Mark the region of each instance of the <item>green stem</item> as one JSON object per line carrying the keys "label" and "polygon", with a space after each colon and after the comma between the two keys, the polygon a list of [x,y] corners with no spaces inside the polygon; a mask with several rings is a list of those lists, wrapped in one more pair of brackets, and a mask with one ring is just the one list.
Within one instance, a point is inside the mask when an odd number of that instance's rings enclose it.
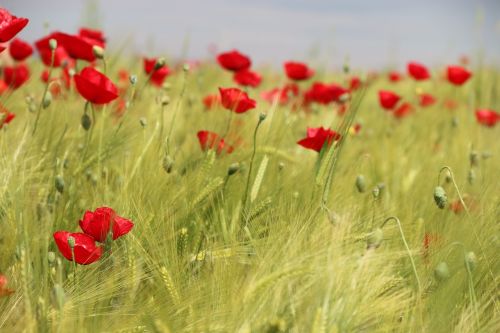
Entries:
{"label": "green stem", "polygon": [[385,224],[391,220],[394,220],[398,225],[401,237],[411,262],[412,268],[417,282],[418,292],[420,294],[422,289],[420,280],[418,274],[415,262],[408,244],[404,235],[400,220],[396,217],[392,216],[393,217],[388,217],[383,223],[381,226],[381,230],[383,228]]}
{"label": "green stem", "polygon": [[51,74],[52,76],[53,67],[55,59],[55,49],[51,50],[51,63],[49,69],[47,81],[45,85],[44,91],[38,108],[33,130],[32,135],[32,137],[35,133],[37,128],[41,113],[41,110],[43,106],[44,100],[46,96],[50,84]]}
{"label": "green stem", "polygon": [[249,187],[252,171],[254,161],[256,153],[257,143],[257,136],[258,130],[260,126],[264,119],[261,117],[259,117],[259,120],[255,128],[253,136],[253,150],[250,161],[245,190],[244,193],[243,202],[243,206],[246,207],[247,200],[248,196]]}
{"label": "green stem", "polygon": [[440,177],[443,170],[447,170],[451,176],[452,182],[459,197],[459,199],[467,214],[468,215],[470,215],[469,211],[465,203],[458,187],[455,180],[454,175],[450,167],[446,166],[445,166],[441,168],[438,174],[438,186],[440,183]]}

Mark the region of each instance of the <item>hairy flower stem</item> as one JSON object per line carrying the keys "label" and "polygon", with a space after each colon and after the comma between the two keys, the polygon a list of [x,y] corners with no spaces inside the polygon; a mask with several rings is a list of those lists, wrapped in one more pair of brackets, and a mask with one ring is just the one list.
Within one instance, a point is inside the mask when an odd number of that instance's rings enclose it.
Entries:
{"label": "hairy flower stem", "polygon": [[442,173],[443,170],[447,170],[449,173],[453,184],[458,195],[459,199],[467,214],[469,215],[469,211],[465,203],[458,187],[455,180],[454,175],[450,167],[446,166],[445,166],[441,168],[438,174],[438,186],[440,183],[440,177]]}
{"label": "hairy flower stem", "polygon": [[422,290],[421,283],[418,274],[415,262],[408,244],[405,237],[401,224],[400,220],[396,217],[392,216],[386,219],[382,224],[380,228],[381,230],[385,225],[386,223],[392,220],[394,220],[397,224],[398,225],[401,237],[406,249],[408,256],[409,256],[412,267],[417,283],[417,289],[419,296]]}
{"label": "hairy flower stem", "polygon": [[242,202],[244,207],[248,206],[247,205],[248,195],[250,182],[252,171],[252,170],[257,148],[257,136],[258,130],[261,124],[264,120],[264,118],[259,116],[259,120],[255,128],[253,136],[253,150],[250,161],[249,167],[246,184],[245,188],[244,195]]}
{"label": "hairy flower stem", "polygon": [[32,133],[32,137],[35,133],[37,128],[41,113],[41,110],[43,106],[46,95],[48,91],[50,85],[50,81],[53,69],[55,58],[55,48],[51,50],[51,61],[49,69],[48,74],[47,82],[46,82],[43,94],[38,107],[34,125]]}

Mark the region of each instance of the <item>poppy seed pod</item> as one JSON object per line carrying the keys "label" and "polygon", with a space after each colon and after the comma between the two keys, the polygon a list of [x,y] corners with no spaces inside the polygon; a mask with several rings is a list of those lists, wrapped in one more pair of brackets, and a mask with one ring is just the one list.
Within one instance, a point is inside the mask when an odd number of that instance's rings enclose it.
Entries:
{"label": "poppy seed pod", "polygon": [[57,175],[55,179],[55,187],[58,192],[62,194],[64,191],[65,183],[63,177],[61,175]]}
{"label": "poppy seed pod", "polygon": [[363,175],[358,175],[356,178],[355,185],[358,191],[358,192],[362,193],[366,191],[366,184],[365,179]]}
{"label": "poppy seed pod", "polygon": [[81,120],[81,125],[84,129],[84,130],[88,131],[90,128],[92,124],[92,123],[91,119],[89,115],[85,113],[85,114],[82,115]]}
{"label": "poppy seed pod", "polygon": [[97,45],[94,45],[92,48],[93,53],[96,58],[99,59],[103,59],[104,57],[104,49],[101,47]]}
{"label": "poppy seed pod", "polygon": [[49,92],[51,91],[47,91],[43,98],[42,105],[44,109],[48,108],[50,105],[52,101],[52,94]]}
{"label": "poppy seed pod", "polygon": [[450,274],[448,266],[446,262],[441,262],[435,267],[434,272],[434,274],[437,280],[439,281],[443,281],[449,278],[450,276]]}
{"label": "poppy seed pod", "polygon": [[174,165],[174,161],[172,157],[169,155],[165,155],[162,165],[164,170],[168,173],[171,173],[172,170]]}
{"label": "poppy seed pod", "polygon": [[238,172],[240,168],[240,165],[237,161],[236,163],[232,163],[228,168],[228,176],[230,176]]}
{"label": "poppy seed pod", "polygon": [[445,191],[443,187],[439,186],[436,186],[434,190],[434,200],[436,204],[440,209],[444,209],[446,207],[447,203],[447,196]]}
{"label": "poppy seed pod", "polygon": [[373,231],[367,236],[367,249],[374,249],[378,248],[383,240],[383,232],[381,228],[378,228]]}
{"label": "poppy seed pod", "polygon": [[50,39],[49,40],[49,47],[52,51],[56,50],[58,44],[56,39],[52,38]]}
{"label": "poppy seed pod", "polygon": [[477,257],[474,252],[470,251],[465,254],[465,264],[469,266],[470,271],[473,271],[477,266],[478,261]]}

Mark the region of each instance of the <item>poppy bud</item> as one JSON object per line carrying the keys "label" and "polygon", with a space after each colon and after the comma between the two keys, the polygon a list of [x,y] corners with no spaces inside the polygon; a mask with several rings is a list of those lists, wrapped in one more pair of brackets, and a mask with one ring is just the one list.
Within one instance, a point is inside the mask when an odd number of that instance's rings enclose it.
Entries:
{"label": "poppy bud", "polygon": [[237,161],[236,163],[232,163],[228,168],[228,176],[230,176],[238,172],[240,168],[240,165]]}
{"label": "poppy bud", "polygon": [[268,115],[264,113],[260,113],[259,116],[259,121],[261,122],[265,120],[267,116]]}
{"label": "poppy bud", "polygon": [[190,69],[190,68],[189,64],[184,64],[183,66],[183,70],[184,72],[188,72]]}
{"label": "poppy bud", "polygon": [[104,49],[101,47],[97,45],[95,45],[92,47],[92,51],[94,55],[97,59],[103,59],[104,57]]}
{"label": "poppy bud", "polygon": [[63,193],[65,184],[64,181],[63,177],[61,175],[57,175],[55,179],[55,187],[58,192],[62,194]]}
{"label": "poppy bud", "polygon": [[376,229],[368,235],[367,240],[367,249],[374,249],[379,247],[380,246],[383,239],[383,233],[382,229],[378,228]]}
{"label": "poppy bud", "polygon": [[472,169],[470,169],[468,173],[468,180],[469,184],[473,184],[476,178],[476,175],[474,170]]}
{"label": "poppy bud", "polygon": [[338,100],[340,103],[344,103],[348,101],[349,101],[350,97],[350,94],[346,92],[339,96]]}
{"label": "poppy bud", "polygon": [[51,91],[47,91],[43,98],[42,105],[44,109],[48,108],[50,105],[52,101],[52,94],[49,92]]}
{"label": "poppy bud", "polygon": [[85,114],[82,115],[81,120],[81,125],[86,131],[89,130],[92,124],[92,123],[91,119],[89,115],[85,113]]}
{"label": "poppy bud", "polygon": [[75,238],[71,236],[69,236],[67,240],[67,242],[70,248],[73,249],[74,249],[75,245]]}
{"label": "poppy bud", "polygon": [[55,253],[51,251],[49,251],[47,257],[49,264],[53,264],[55,262],[56,258]]}
{"label": "poppy bud", "polygon": [[441,262],[435,267],[434,272],[434,274],[437,280],[439,281],[443,281],[449,278],[450,276],[450,274],[448,266],[446,263],[447,262]]}
{"label": "poppy bud", "polygon": [[172,170],[174,165],[174,161],[170,155],[165,155],[164,159],[163,160],[163,166],[164,170],[168,173],[171,173]]}
{"label": "poppy bud", "polygon": [[167,106],[170,102],[170,98],[168,96],[164,96],[161,98],[161,102],[162,106]]}
{"label": "poppy bud", "polygon": [[373,198],[376,199],[378,198],[380,194],[380,190],[378,186],[377,186],[373,188],[372,193]]}
{"label": "poppy bud", "polygon": [[52,38],[50,39],[49,40],[49,47],[53,52],[56,49],[58,44],[56,39]]}
{"label": "poppy bud", "polygon": [[284,169],[285,165],[283,162],[279,162],[278,166],[278,170],[281,171]]}
{"label": "poppy bud", "polygon": [[467,266],[468,264],[469,269],[472,271],[476,268],[478,260],[474,252],[470,251],[466,253],[465,258],[465,262]]}
{"label": "poppy bud", "polygon": [[469,155],[469,158],[471,166],[477,166],[479,162],[479,155],[477,151],[471,151]]}
{"label": "poppy bud", "polygon": [[160,69],[166,65],[166,61],[165,58],[161,57],[157,59],[155,64],[154,66],[154,70],[156,70]]}
{"label": "poppy bud", "polygon": [[382,196],[385,190],[386,185],[384,183],[380,183],[378,184],[377,185],[377,186],[379,190],[379,195]]}
{"label": "poppy bud", "polygon": [[135,85],[137,82],[137,76],[135,75],[131,75],[130,74],[129,79],[130,84]]}
{"label": "poppy bud", "polygon": [[443,187],[439,186],[436,186],[434,190],[434,199],[437,205],[440,209],[444,209],[446,207],[447,203],[447,196],[445,191]]}
{"label": "poppy bud", "polygon": [[365,179],[363,175],[358,175],[356,178],[355,184],[358,191],[361,193],[365,192],[366,188],[366,186]]}
{"label": "poppy bud", "polygon": [[147,126],[147,122],[146,118],[142,117],[141,117],[139,121],[141,126],[143,127],[143,128]]}

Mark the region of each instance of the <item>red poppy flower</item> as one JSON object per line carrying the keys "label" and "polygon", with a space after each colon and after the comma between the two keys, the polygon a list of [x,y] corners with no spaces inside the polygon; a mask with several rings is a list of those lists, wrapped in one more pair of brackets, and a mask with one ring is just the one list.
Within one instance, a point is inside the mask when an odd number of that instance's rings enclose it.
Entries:
{"label": "red poppy flower", "polygon": [[412,105],[410,103],[406,102],[405,102],[395,109],[393,113],[394,117],[398,118],[402,118],[405,117],[411,113],[414,109]]}
{"label": "red poppy flower", "polygon": [[213,95],[208,95],[203,98],[203,103],[206,109],[208,110],[213,108],[221,104],[221,99],[220,94],[211,94]]}
{"label": "red poppy flower", "polygon": [[466,69],[460,66],[448,66],[447,69],[447,78],[449,82],[455,85],[463,85],[472,75],[472,73]]}
{"label": "red poppy flower", "polygon": [[349,86],[349,90],[354,91],[360,88],[362,84],[362,83],[359,77],[355,76],[354,76],[350,79]]}
{"label": "red poppy flower", "polygon": [[305,92],[304,97],[306,103],[314,102],[326,105],[330,103],[335,101],[339,101],[341,96],[349,92],[349,90],[344,88],[339,85],[334,83],[330,84],[325,84],[320,82],[316,82]]}
{"label": "red poppy flower", "polygon": [[13,15],[4,8],[0,8],[0,43],[6,42],[12,39],[16,35],[28,24],[29,20],[26,18],[19,18]]}
{"label": "red poppy flower", "polygon": [[100,46],[100,47],[104,48],[105,46],[106,39],[102,31],[82,27],[84,28],[80,28],[79,33],[78,35],[94,42],[94,45]]}
{"label": "red poppy flower", "polygon": [[5,82],[4,80],[0,79],[0,95],[4,93],[7,89],[8,91],[8,86]]}
{"label": "red poppy flower", "polygon": [[0,46],[0,53],[1,53],[7,48],[5,46],[1,45]]}
{"label": "red poppy flower", "polygon": [[26,64],[22,63],[12,66],[8,66],[4,67],[4,79],[6,84],[10,87],[14,89],[18,88],[28,81],[30,76],[30,71]]}
{"label": "red poppy flower", "polygon": [[415,62],[409,62],[407,66],[408,72],[410,76],[412,76],[415,80],[419,81],[428,79],[430,76],[428,69],[423,65],[419,63]]}
{"label": "red poppy flower", "polygon": [[397,82],[401,80],[402,78],[401,74],[399,72],[395,71],[391,71],[388,76],[390,81],[393,82]]}
{"label": "red poppy flower", "polygon": [[[35,42],[35,46],[38,51],[43,62],[47,66],[51,66],[51,60],[52,52],[49,45],[49,39],[55,39],[55,34],[53,33],[41,39],[40,39]],[[64,61],[70,57],[62,45],[58,44],[55,50],[53,67],[58,67],[62,65]]]}
{"label": "red poppy flower", "polygon": [[237,88],[219,88],[221,98],[221,102],[224,108],[231,111],[238,113],[243,113],[247,111],[256,107],[256,100],[250,99],[246,93]]}
{"label": "red poppy flower", "polygon": [[418,96],[419,100],[419,105],[423,107],[427,107],[435,104],[436,102],[436,98],[432,95],[428,93],[423,93]]}
{"label": "red poppy flower", "polygon": [[101,73],[96,70],[92,67],[85,67],[80,73],[74,76],[76,87],[79,93],[88,101],[95,104],[107,104],[118,97],[118,90],[111,80]]}
{"label": "red poppy flower", "polygon": [[[53,236],[57,246],[62,255],[68,260],[73,261],[73,256],[76,263],[83,265],[87,265],[99,260],[103,253],[102,247],[97,247],[94,238],[84,233],[72,233],[65,231],[57,231]],[[72,251],[68,241],[69,237],[73,237],[75,245]]]}
{"label": "red poppy flower", "polygon": [[32,46],[28,43],[20,39],[15,38],[10,44],[9,49],[10,56],[17,61],[22,61],[32,55],[33,51],[33,50]]}
{"label": "red poppy flower", "polygon": [[243,54],[236,50],[233,50],[228,52],[222,53],[217,56],[217,61],[224,69],[232,71],[239,71],[247,69],[251,66],[251,61],[249,57]]}
{"label": "red poppy flower", "polygon": [[134,226],[133,222],[117,215],[114,210],[108,207],[99,207],[94,212],[86,211],[83,218],[79,223],[84,233],[93,237],[97,242],[104,242],[109,232],[112,230],[112,239],[114,240],[128,233]]}
{"label": "red poppy flower", "polygon": [[244,69],[239,71],[235,73],[233,78],[236,83],[245,86],[257,87],[261,84],[262,78],[260,74],[256,72],[252,71],[248,69]]}
{"label": "red poppy flower", "polygon": [[155,85],[160,87],[164,84],[163,83],[170,73],[170,71],[169,67],[165,65],[160,68],[155,70],[155,64],[157,63],[157,59],[155,58],[144,58],[144,67],[145,73],[149,75],[152,71],[154,71],[152,75],[151,74],[151,79],[150,81]]}
{"label": "red poppy flower", "polygon": [[94,40],[76,35],[72,35],[60,32],[54,32],[53,36],[61,45],[72,58],[85,60],[91,62],[96,59],[93,50],[94,45],[102,46]]}
{"label": "red poppy flower", "polygon": [[500,114],[490,109],[478,109],[475,114],[478,122],[479,123],[488,127],[494,127],[499,120],[500,122]]}
{"label": "red poppy flower", "polygon": [[289,61],[284,63],[284,66],[285,72],[288,77],[289,78],[293,80],[299,81],[308,79],[314,75],[314,70],[310,69],[305,63]]}
{"label": "red poppy flower", "polygon": [[222,138],[217,134],[213,132],[204,130],[197,132],[197,136],[202,150],[205,151],[213,149],[216,149],[216,153],[219,155],[225,151],[228,155],[234,151],[234,147],[226,144],[223,138]]}
{"label": "red poppy flower", "polygon": [[10,112],[4,107],[0,104],[0,129],[2,129],[5,124],[9,124],[15,117],[15,114]]}
{"label": "red poppy flower", "polygon": [[385,90],[380,90],[378,94],[379,94],[379,100],[381,107],[387,110],[392,110],[400,100],[401,98],[400,96],[396,94],[391,91]]}
{"label": "red poppy flower", "polygon": [[13,292],[14,294],[14,290],[7,288],[8,280],[6,276],[2,274],[0,274],[0,297],[3,297],[11,295]]}
{"label": "red poppy flower", "polygon": [[338,133],[329,129],[321,127],[316,128],[307,128],[307,137],[297,142],[300,145],[304,147],[315,151],[320,152],[323,147],[327,145],[331,145],[333,141],[338,141],[342,136]]}

